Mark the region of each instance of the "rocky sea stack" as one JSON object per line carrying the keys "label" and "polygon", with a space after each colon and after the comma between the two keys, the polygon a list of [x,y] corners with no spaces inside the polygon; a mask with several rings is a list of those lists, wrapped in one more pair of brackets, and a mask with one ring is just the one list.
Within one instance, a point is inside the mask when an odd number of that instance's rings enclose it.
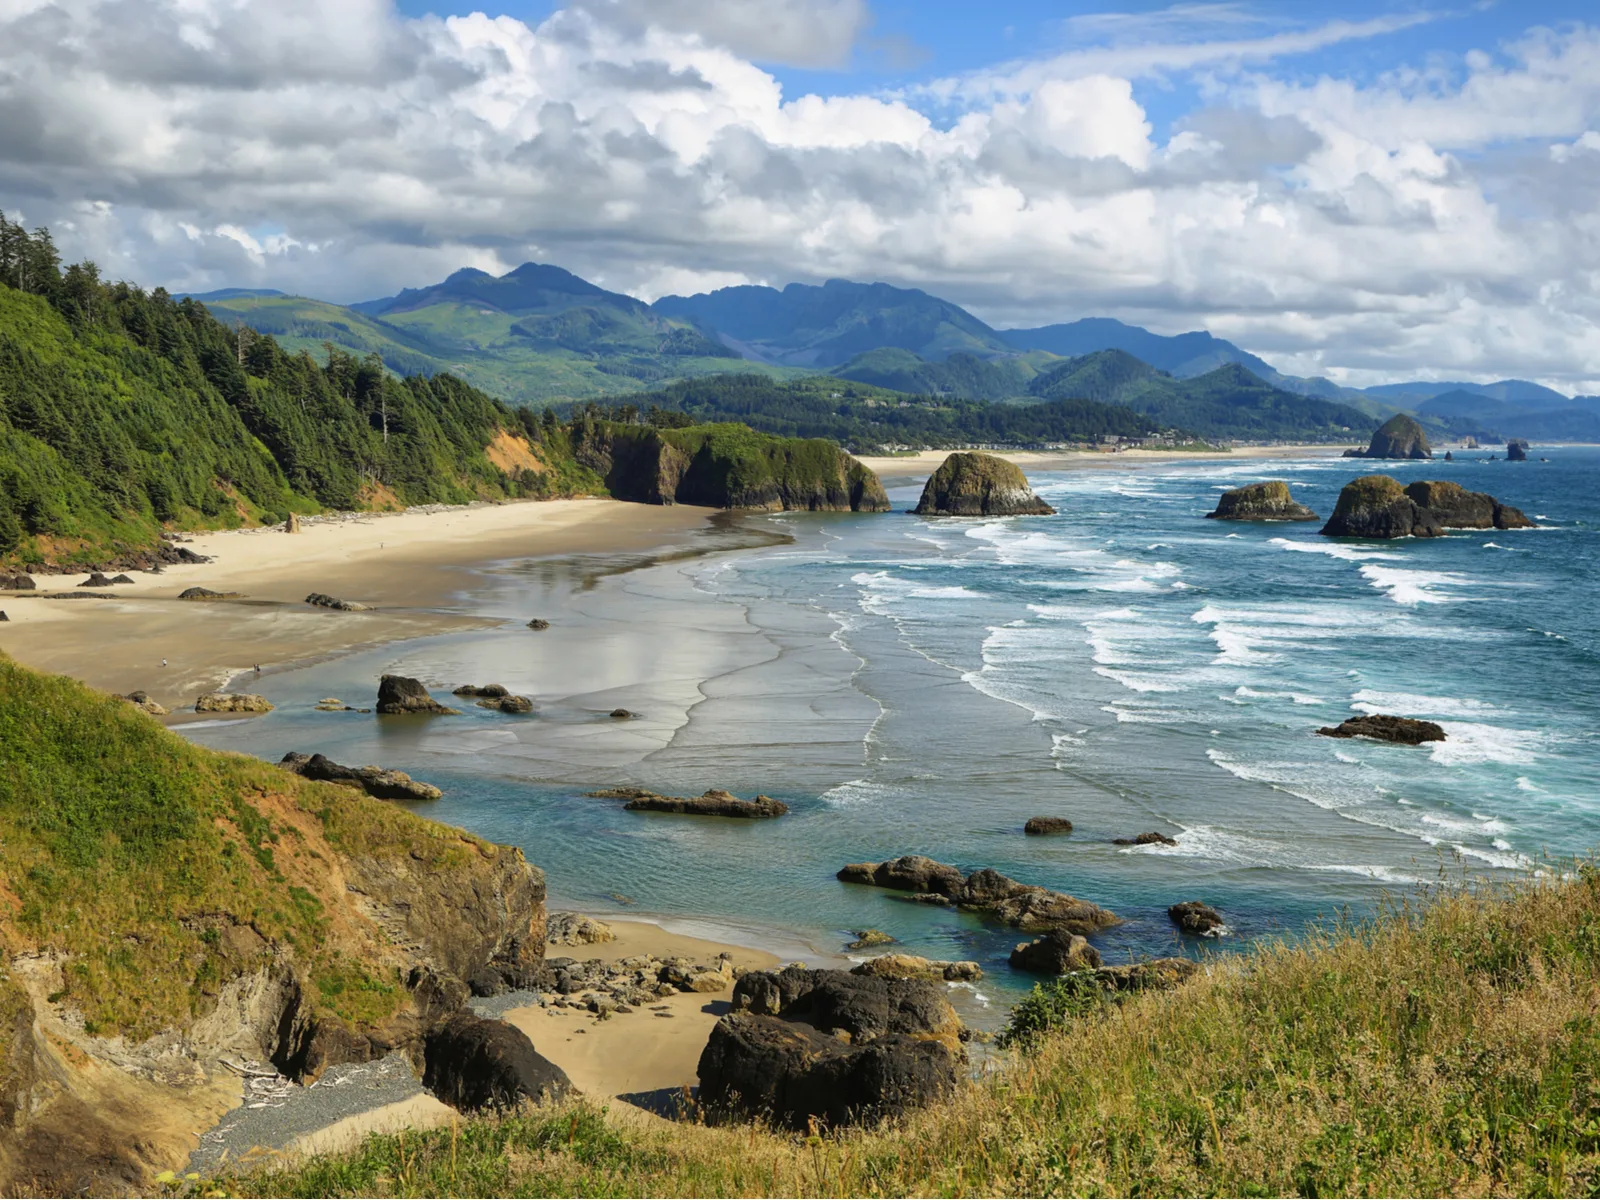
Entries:
{"label": "rocky sea stack", "polygon": [[1393,417],[1377,430],[1365,451],[1347,450],[1344,456],[1380,459],[1431,459],[1433,454],[1423,427],[1411,415],[1400,413]]}
{"label": "rocky sea stack", "polygon": [[928,481],[914,512],[919,515],[958,516],[1051,515],[1056,511],[1035,494],[1020,468],[1005,460],[989,454],[962,452],[949,455]]}
{"label": "rocky sea stack", "polygon": [[1442,536],[1447,529],[1530,529],[1533,525],[1519,509],[1501,504],[1488,494],[1471,492],[1454,483],[1443,481],[1420,481],[1404,486],[1388,475],[1363,476],[1344,487],[1329,522],[1320,530],[1324,536],[1390,539],[1409,536],[1424,537]]}
{"label": "rocky sea stack", "polygon": [[1506,456],[1506,461],[1527,461],[1527,455],[1528,445],[1527,441],[1520,439],[1509,439],[1506,444],[1507,449]]}
{"label": "rocky sea stack", "polygon": [[1287,483],[1283,481],[1264,481],[1225,492],[1219,497],[1216,509],[1207,515],[1209,519],[1252,521],[1309,521],[1319,519],[1315,512],[1293,500]]}
{"label": "rocky sea stack", "polygon": [[1433,722],[1382,714],[1374,714],[1350,718],[1335,727],[1325,727],[1317,730],[1318,735],[1336,738],[1364,737],[1403,745],[1419,745],[1426,742],[1447,740],[1443,727]]}

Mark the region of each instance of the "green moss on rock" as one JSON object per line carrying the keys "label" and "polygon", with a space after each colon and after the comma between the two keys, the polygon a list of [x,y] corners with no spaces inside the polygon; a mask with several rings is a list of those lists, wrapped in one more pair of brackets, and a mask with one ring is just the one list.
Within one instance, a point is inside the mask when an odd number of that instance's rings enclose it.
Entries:
{"label": "green moss on rock", "polygon": [[960,516],[1050,515],[1056,511],[1035,494],[1021,469],[1005,459],[982,453],[960,452],[949,455],[929,479],[914,512],[921,515]]}
{"label": "green moss on rock", "polygon": [[1433,455],[1424,428],[1410,414],[1398,413],[1375,432],[1366,451],[1346,451],[1346,457],[1361,457],[1381,459],[1431,459]]}
{"label": "green moss on rock", "polygon": [[1323,535],[1386,539],[1410,536],[1424,537],[1441,536],[1448,529],[1525,529],[1533,525],[1521,511],[1486,494],[1469,491],[1449,481],[1416,481],[1405,487],[1391,477],[1373,474],[1353,481],[1342,490],[1332,516],[1322,530]]}
{"label": "green moss on rock", "polygon": [[1230,490],[1220,496],[1215,510],[1207,515],[1210,519],[1259,521],[1308,521],[1318,519],[1315,512],[1293,500],[1288,484],[1283,481],[1265,481]]}

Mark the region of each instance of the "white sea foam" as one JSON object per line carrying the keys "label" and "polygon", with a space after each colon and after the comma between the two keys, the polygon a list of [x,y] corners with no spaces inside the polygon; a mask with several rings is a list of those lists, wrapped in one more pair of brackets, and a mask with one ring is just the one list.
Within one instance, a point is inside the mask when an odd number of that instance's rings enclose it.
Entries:
{"label": "white sea foam", "polygon": [[1526,765],[1537,760],[1539,747],[1548,739],[1538,731],[1510,729],[1481,723],[1440,721],[1446,733],[1446,741],[1429,743],[1432,761],[1448,765],[1462,765],[1491,762],[1509,765]]}
{"label": "white sea foam", "polygon": [[1468,586],[1475,581],[1458,573],[1387,568],[1368,564],[1360,568],[1361,574],[1368,579],[1372,587],[1385,592],[1395,603],[1406,606],[1425,604],[1448,603],[1454,598],[1441,593],[1438,589]]}
{"label": "white sea foam", "polygon": [[1097,666],[1093,668],[1095,674],[1112,680],[1133,691],[1141,693],[1173,693],[1185,690],[1183,686],[1168,679],[1114,670],[1105,666]]}
{"label": "white sea foam", "polygon": [[1405,886],[1415,885],[1423,882],[1416,877],[1387,867],[1374,865],[1356,865],[1330,864],[1315,869],[1331,872],[1359,875],[1382,882]]}
{"label": "white sea foam", "polygon": [[849,780],[822,793],[819,799],[832,808],[852,808],[881,803],[891,798],[895,794],[891,788],[863,779]]}
{"label": "white sea foam", "polygon": [[1388,551],[1368,550],[1334,543],[1308,542],[1279,537],[1270,539],[1270,544],[1278,546],[1287,551],[1322,554],[1337,559],[1347,561],[1383,560],[1404,561],[1405,555]]}
{"label": "white sea foam", "polygon": [[1527,776],[1519,776],[1516,780],[1516,787],[1521,791],[1533,793],[1541,793],[1545,790],[1537,786]]}
{"label": "white sea foam", "polygon": [[1350,707],[1354,710],[1369,714],[1387,713],[1416,714],[1427,716],[1479,716],[1498,711],[1492,704],[1468,698],[1439,697],[1413,693],[1379,691],[1374,689],[1362,689],[1352,694]]}

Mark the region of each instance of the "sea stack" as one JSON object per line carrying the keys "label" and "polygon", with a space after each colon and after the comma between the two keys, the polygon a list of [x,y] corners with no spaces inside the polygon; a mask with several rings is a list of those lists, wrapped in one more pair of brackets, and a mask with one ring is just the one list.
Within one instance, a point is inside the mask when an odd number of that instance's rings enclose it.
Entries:
{"label": "sea stack", "polygon": [[1403,460],[1431,459],[1433,455],[1424,429],[1412,416],[1400,412],[1376,430],[1366,451],[1347,450],[1343,456]]}
{"label": "sea stack", "polygon": [[1388,539],[1408,536],[1425,537],[1442,536],[1446,529],[1510,529],[1531,528],[1534,524],[1519,510],[1482,493],[1470,492],[1454,483],[1443,481],[1418,481],[1404,487],[1390,476],[1373,475],[1355,480],[1343,488],[1332,516],[1320,532],[1326,536]]}
{"label": "sea stack", "polygon": [[1508,439],[1506,446],[1507,450],[1506,461],[1527,461],[1527,455],[1528,443],[1522,439]]}
{"label": "sea stack", "polygon": [[1308,521],[1320,519],[1316,513],[1292,499],[1288,483],[1283,481],[1266,481],[1227,491],[1220,496],[1215,511],[1205,515],[1210,519],[1246,521]]}
{"label": "sea stack", "polygon": [[960,452],[949,455],[928,481],[914,514],[939,516],[983,516],[1050,515],[1056,511],[1034,493],[1020,468],[1001,458],[983,453]]}

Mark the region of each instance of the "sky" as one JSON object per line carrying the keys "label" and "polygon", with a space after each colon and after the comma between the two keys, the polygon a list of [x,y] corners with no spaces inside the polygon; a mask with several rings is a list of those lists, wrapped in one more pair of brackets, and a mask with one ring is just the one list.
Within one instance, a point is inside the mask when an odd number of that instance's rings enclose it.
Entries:
{"label": "sky", "polygon": [[1002,328],[1110,315],[1169,334],[1202,327],[1260,354],[1280,370],[1359,386],[1410,378],[1531,378],[1568,392],[1600,393],[1600,6],[1553,0],[1195,0],[1179,3],[1101,0],[503,0],[487,8],[441,0],[0,0],[0,211],[52,229],[66,257],[95,259],[106,275],[179,291],[265,286],[346,303],[436,281],[464,265],[500,273],[528,260],[556,263],[604,286],[648,299],[735,284],[875,280],[928,289]]}

